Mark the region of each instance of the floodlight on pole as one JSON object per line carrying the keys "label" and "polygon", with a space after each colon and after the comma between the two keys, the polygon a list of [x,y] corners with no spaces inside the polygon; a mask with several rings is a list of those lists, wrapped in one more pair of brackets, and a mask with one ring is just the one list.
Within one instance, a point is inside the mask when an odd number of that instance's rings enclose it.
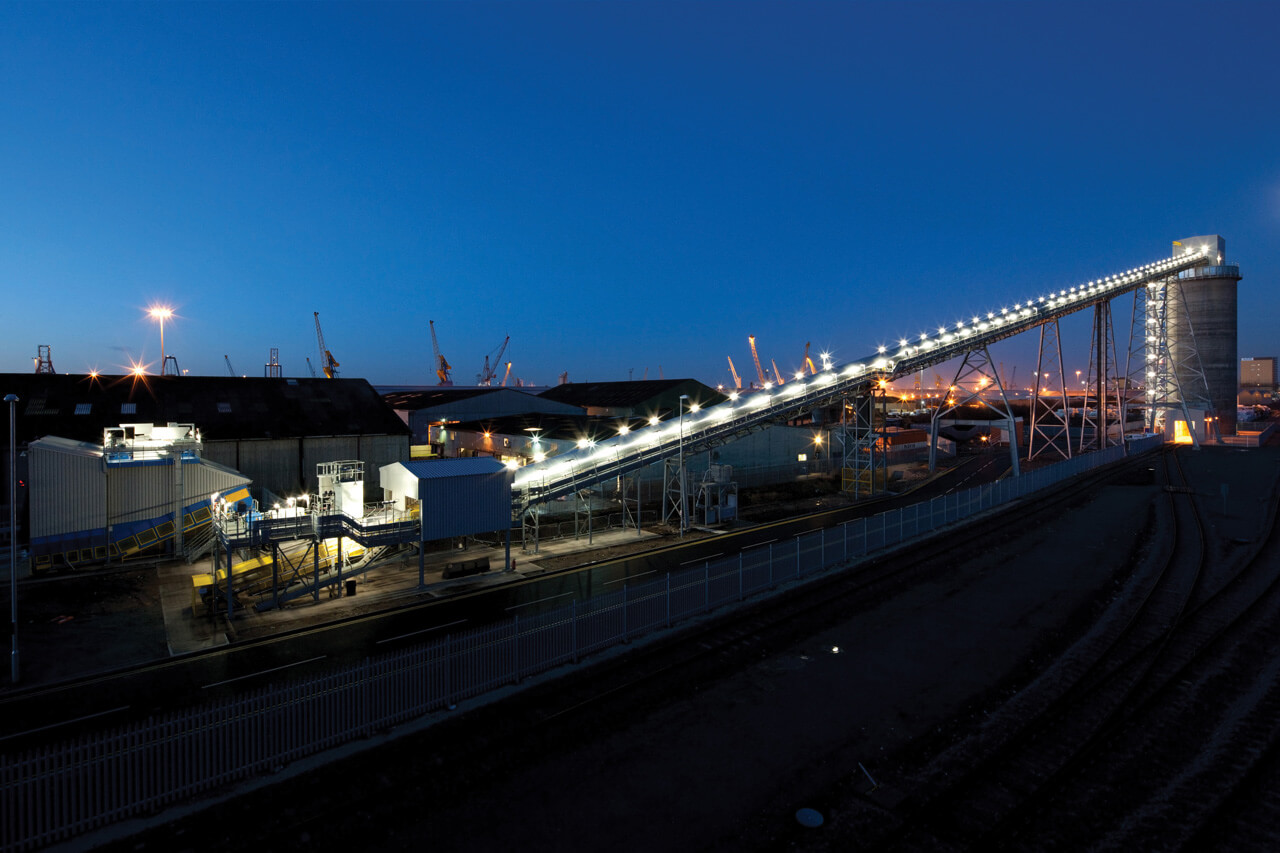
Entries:
{"label": "floodlight on pole", "polygon": [[164,366],[166,363],[164,337],[164,326],[165,320],[169,319],[173,316],[173,312],[170,307],[162,305],[157,305],[149,308],[148,315],[153,319],[158,321],[160,329],[161,357],[161,376],[164,372]]}

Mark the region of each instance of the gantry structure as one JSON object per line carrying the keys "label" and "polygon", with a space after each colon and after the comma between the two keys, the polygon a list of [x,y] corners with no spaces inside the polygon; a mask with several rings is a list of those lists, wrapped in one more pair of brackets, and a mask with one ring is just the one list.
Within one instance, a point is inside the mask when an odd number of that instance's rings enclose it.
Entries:
{"label": "gantry structure", "polygon": [[[871,493],[883,484],[884,454],[877,451],[874,409],[891,381],[959,358],[952,389],[973,388],[939,404],[932,417],[930,467],[935,463],[939,422],[956,408],[976,400],[1008,423],[1013,474],[1019,474],[1017,431],[1003,379],[992,367],[990,345],[1014,336],[1038,330],[1040,345],[1028,430],[1028,458],[1050,451],[1066,457],[1086,449],[1086,438],[1098,448],[1122,442],[1130,411],[1141,410],[1143,431],[1161,431],[1167,413],[1178,410],[1189,425],[1192,409],[1209,409],[1208,397],[1179,283],[1179,275],[1222,261],[1213,245],[1188,245],[1181,254],[1019,302],[896,344],[853,362],[837,364],[825,357],[817,373],[748,393],[733,392],[725,402],[703,408],[684,404],[670,417],[599,442],[581,441],[574,450],[530,463],[516,473],[513,484],[513,516],[521,519],[526,543],[537,538],[537,506],[653,465],[664,463],[664,519],[676,517],[683,532],[688,522],[687,459],[764,428],[821,409],[839,406],[843,413],[838,438],[844,444],[842,484],[856,495]],[[1073,450],[1067,427],[1069,414],[1058,321],[1081,310],[1094,312],[1089,370],[1084,381],[1079,445]],[[1133,293],[1128,352],[1122,365],[1117,355],[1111,301]],[[1063,386],[1057,405],[1042,399],[1041,370],[1054,361]],[[1174,317],[1185,318],[1176,332]]]}

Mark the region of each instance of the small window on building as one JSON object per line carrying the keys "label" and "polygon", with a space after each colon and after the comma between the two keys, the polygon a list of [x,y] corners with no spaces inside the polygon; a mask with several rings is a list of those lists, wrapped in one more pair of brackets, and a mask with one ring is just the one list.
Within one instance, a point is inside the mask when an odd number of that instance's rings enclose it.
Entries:
{"label": "small window on building", "polygon": [[128,402],[123,404],[122,402],[120,412],[122,414],[136,414],[136,404],[132,402]]}
{"label": "small window on building", "polygon": [[80,403],[76,405],[74,413],[76,415],[86,415],[90,414],[92,403]]}
{"label": "small window on building", "polygon": [[288,378],[286,381],[287,385],[292,385],[296,386],[298,384],[296,379],[292,378]]}
{"label": "small window on building", "polygon": [[217,405],[218,412],[224,414],[228,414],[232,411],[230,402],[219,402]]}

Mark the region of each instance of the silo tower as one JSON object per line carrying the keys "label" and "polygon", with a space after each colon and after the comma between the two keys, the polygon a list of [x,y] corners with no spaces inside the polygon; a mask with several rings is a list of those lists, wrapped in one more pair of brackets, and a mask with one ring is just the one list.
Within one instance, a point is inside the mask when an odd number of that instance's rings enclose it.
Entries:
{"label": "silo tower", "polygon": [[[1182,256],[1189,248],[1196,250],[1207,246],[1209,250],[1206,265],[1180,273],[1178,283],[1182,298],[1173,300],[1169,307],[1169,345],[1179,382],[1187,402],[1206,393],[1221,435],[1234,435],[1236,430],[1237,376],[1237,286],[1241,277],[1238,266],[1226,263],[1225,239],[1217,235],[1184,238],[1173,242],[1173,257]],[[1203,381],[1194,366],[1197,362],[1203,373]]]}

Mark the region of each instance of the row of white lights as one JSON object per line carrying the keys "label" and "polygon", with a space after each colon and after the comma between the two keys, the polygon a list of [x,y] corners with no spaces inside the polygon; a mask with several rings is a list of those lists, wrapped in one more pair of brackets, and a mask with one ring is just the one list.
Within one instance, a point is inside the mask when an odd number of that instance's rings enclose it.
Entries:
{"label": "row of white lights", "polygon": [[[958,322],[952,332],[941,326],[935,339],[923,332],[914,347],[907,339],[900,339],[896,360],[936,349],[1035,315],[1044,307],[1056,308],[1098,296],[1184,263],[1192,256],[1207,255],[1208,247],[1188,248],[1183,256],[1144,265],[1121,273],[1017,304],[1012,309],[1002,308],[999,314],[988,312],[985,318],[974,316],[968,325],[963,321]],[[664,423],[654,415],[647,426],[633,432],[628,426],[619,427],[617,436],[598,443],[588,439],[580,439],[575,449],[548,461],[540,451],[533,454],[534,465],[518,469],[513,486],[517,488],[556,480],[583,468],[590,468],[619,458],[625,449],[645,450],[657,448],[667,442],[678,443],[682,427],[678,424]],[[832,364],[829,353],[821,354],[823,367],[806,386],[803,371],[796,372],[793,382],[781,385],[775,396],[772,383],[766,382],[762,390],[746,396],[731,391],[726,402],[704,409],[691,403],[683,420],[687,421],[685,436],[721,424],[738,411],[763,409],[776,399],[788,402],[807,391],[819,391],[842,378],[855,379],[869,373],[892,369],[894,361],[887,358],[887,347],[881,345],[870,365],[855,363],[840,368]],[[514,461],[508,467],[519,468]]]}

